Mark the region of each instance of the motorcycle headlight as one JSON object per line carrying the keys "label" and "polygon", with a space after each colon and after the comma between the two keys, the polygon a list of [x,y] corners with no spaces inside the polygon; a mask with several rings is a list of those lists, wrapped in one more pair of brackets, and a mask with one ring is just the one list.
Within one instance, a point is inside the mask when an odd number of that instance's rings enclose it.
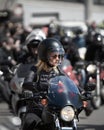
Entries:
{"label": "motorcycle headlight", "polygon": [[89,66],[88,64],[87,71],[90,73],[94,73],[96,69],[96,65],[90,64]]}
{"label": "motorcycle headlight", "polygon": [[66,121],[70,121],[74,119],[75,114],[74,110],[71,106],[68,106],[64,107],[61,111],[61,116],[62,120]]}

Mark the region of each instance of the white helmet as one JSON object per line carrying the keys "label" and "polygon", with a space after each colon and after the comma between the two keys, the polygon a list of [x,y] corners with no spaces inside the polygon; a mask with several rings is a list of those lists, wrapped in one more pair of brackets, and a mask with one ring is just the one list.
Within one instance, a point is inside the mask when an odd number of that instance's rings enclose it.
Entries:
{"label": "white helmet", "polygon": [[46,36],[45,33],[41,30],[43,29],[36,28],[38,29],[35,29],[27,36],[26,41],[26,46],[29,48],[33,46],[38,46],[38,44],[44,40],[45,38],[46,40]]}

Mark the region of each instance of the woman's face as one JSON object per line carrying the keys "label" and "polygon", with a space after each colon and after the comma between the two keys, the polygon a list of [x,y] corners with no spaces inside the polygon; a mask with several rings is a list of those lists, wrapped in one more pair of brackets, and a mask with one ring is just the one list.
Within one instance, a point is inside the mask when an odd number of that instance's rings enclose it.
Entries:
{"label": "woman's face", "polygon": [[58,53],[54,52],[50,53],[49,54],[49,58],[48,56],[49,61],[49,65],[50,64],[53,66],[57,66],[62,62],[63,58],[63,56]]}

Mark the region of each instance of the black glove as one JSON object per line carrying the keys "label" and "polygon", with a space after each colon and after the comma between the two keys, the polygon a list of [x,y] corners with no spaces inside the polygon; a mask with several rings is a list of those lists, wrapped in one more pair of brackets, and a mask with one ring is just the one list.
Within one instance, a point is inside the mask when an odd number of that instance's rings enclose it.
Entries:
{"label": "black glove", "polygon": [[22,88],[23,86],[23,90],[33,91],[34,92],[38,92],[38,90],[37,83],[33,82],[26,82],[25,84],[24,82]]}

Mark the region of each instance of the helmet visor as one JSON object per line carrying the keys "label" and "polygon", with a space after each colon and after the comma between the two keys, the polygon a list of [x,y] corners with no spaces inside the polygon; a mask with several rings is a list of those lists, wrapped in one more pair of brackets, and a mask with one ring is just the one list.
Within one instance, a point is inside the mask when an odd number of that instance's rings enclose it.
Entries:
{"label": "helmet visor", "polygon": [[28,44],[28,47],[35,48],[37,48],[39,44],[39,41],[37,40],[35,41],[30,42],[30,44]]}

